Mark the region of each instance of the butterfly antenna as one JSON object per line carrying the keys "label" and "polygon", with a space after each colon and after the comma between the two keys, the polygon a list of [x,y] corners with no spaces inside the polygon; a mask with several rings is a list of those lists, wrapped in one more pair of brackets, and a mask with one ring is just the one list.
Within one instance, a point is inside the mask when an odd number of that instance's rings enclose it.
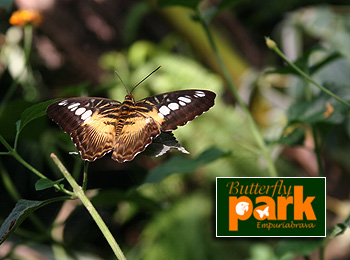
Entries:
{"label": "butterfly antenna", "polygon": [[130,93],[132,93],[134,89],[148,78],[154,73],[162,67],[160,66],[159,66],[148,75],[137,84],[134,86]]}
{"label": "butterfly antenna", "polygon": [[116,74],[124,86],[128,95],[129,94],[132,92],[129,93],[127,86],[125,84],[120,76],[116,70],[115,72]]}

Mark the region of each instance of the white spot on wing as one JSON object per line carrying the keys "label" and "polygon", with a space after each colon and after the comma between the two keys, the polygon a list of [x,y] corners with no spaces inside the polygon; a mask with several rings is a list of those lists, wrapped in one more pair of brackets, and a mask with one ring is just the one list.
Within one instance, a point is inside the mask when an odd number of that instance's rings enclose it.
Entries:
{"label": "white spot on wing", "polygon": [[179,109],[179,104],[175,103],[170,103],[169,105],[168,103],[168,108],[172,109],[170,110],[175,110]]}
{"label": "white spot on wing", "polygon": [[68,102],[67,100],[64,100],[59,103],[57,104],[60,106],[65,106],[69,103]]}
{"label": "white spot on wing", "polygon": [[186,106],[186,103],[180,100],[179,103],[181,106]]}
{"label": "white spot on wing", "polygon": [[202,91],[195,91],[195,93],[197,96],[198,97],[204,97],[205,95],[206,94]]}
{"label": "white spot on wing", "polygon": [[148,116],[145,120],[146,124],[150,123],[151,120]]}
{"label": "white spot on wing", "polygon": [[159,99],[155,96],[154,95],[154,100],[158,103],[159,103]]}
{"label": "white spot on wing", "polygon": [[186,103],[191,103],[191,99],[186,97],[180,97],[177,99]]}
{"label": "white spot on wing", "polygon": [[170,114],[170,109],[166,106],[162,106],[161,108],[160,106],[159,112],[165,116],[169,114]]}
{"label": "white spot on wing", "polygon": [[76,115],[80,115],[84,113],[86,110],[86,108],[78,108],[75,112]]}
{"label": "white spot on wing", "polygon": [[160,118],[161,117],[163,119],[164,119],[164,115],[159,112],[158,114]]}
{"label": "white spot on wing", "polygon": [[92,113],[92,111],[90,110],[85,111],[81,116],[81,119],[85,121],[86,120],[90,117],[91,117]]}
{"label": "white spot on wing", "polygon": [[73,111],[81,104],[79,103],[74,103],[70,105],[66,108],[71,109],[71,111]]}
{"label": "white spot on wing", "polygon": [[91,116],[87,117],[84,121],[84,123],[85,123],[91,119]]}

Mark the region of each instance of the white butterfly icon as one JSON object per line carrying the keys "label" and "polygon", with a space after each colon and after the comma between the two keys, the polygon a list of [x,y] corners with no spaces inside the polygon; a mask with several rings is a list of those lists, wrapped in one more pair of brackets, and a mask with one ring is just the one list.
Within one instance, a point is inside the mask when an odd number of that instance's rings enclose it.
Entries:
{"label": "white butterfly icon", "polygon": [[268,209],[269,211],[269,206],[268,206],[263,210],[258,210],[260,209],[255,210],[259,213],[259,216],[261,219],[265,216],[269,216],[269,212]]}

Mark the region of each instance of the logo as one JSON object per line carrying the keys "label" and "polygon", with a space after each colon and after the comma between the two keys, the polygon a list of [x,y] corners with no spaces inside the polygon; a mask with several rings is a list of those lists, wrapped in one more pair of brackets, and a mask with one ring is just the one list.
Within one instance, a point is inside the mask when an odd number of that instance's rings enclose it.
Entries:
{"label": "logo", "polygon": [[326,203],[325,205],[326,188],[325,177],[301,178],[230,178],[218,177],[216,180],[216,237],[239,237],[243,236],[250,237],[262,237],[266,236],[277,237],[326,237]]}

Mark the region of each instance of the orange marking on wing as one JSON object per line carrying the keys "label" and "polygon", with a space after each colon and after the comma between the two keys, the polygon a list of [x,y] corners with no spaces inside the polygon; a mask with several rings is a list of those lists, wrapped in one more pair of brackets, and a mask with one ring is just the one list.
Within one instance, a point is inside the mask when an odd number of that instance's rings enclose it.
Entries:
{"label": "orange marking on wing", "polygon": [[116,123],[116,119],[112,118],[106,117],[95,112],[91,117],[91,119],[84,123],[72,133],[72,139],[81,155],[82,158],[89,161],[93,161],[100,158],[113,149],[115,142],[115,137],[116,131],[115,127]]}
{"label": "orange marking on wing", "polygon": [[120,134],[116,138],[115,146],[112,158],[120,163],[131,160],[139,153],[145,150],[145,149],[152,141],[155,137],[159,135],[161,131],[160,126],[153,118],[142,115],[136,115],[127,119],[123,128]]}

